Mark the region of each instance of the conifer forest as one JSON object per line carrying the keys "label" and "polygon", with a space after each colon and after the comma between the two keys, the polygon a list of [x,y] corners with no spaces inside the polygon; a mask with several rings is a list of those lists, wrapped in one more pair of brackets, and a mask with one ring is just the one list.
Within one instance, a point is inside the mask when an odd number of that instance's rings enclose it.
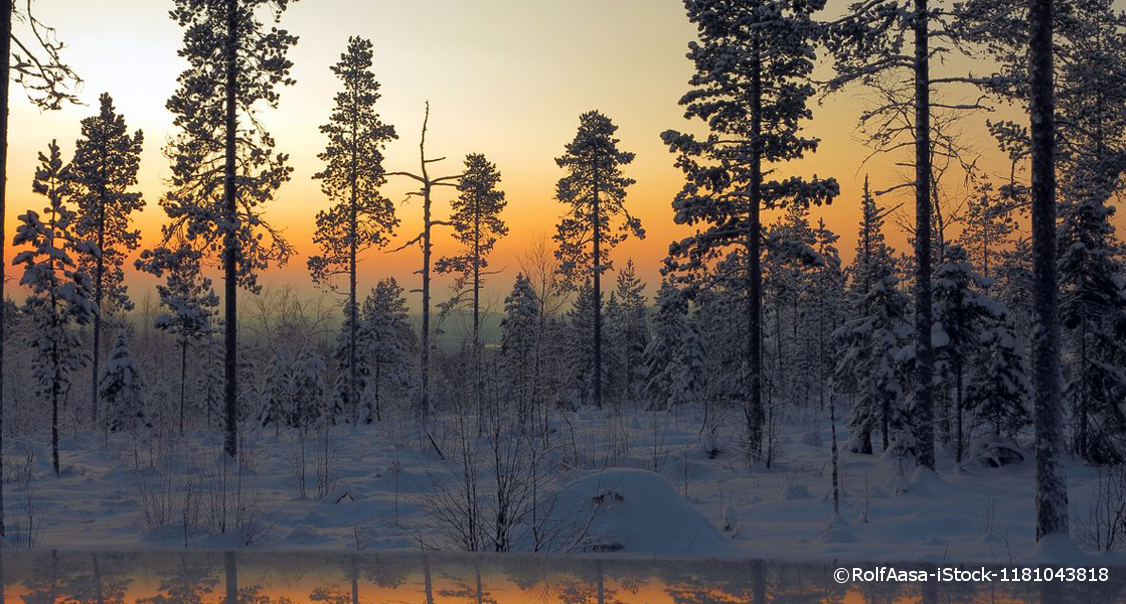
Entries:
{"label": "conifer forest", "polygon": [[1126,541],[1126,230],[1119,214],[1126,191],[1126,5],[1119,0],[581,0],[563,3],[311,0],[0,0],[0,138],[0,543],[30,549],[424,550],[569,554],[614,552],[669,557],[978,562],[1125,560]]}

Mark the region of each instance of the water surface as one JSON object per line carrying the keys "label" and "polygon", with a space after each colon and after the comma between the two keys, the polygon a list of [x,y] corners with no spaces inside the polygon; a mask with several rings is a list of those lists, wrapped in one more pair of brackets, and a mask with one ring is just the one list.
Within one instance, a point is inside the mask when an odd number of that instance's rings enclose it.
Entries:
{"label": "water surface", "polygon": [[[1069,583],[837,583],[832,576],[838,564],[796,563],[765,561],[703,561],[506,555],[388,554],[234,552],[21,552],[8,550],[0,558],[0,603],[47,604],[578,604],[903,604],[917,602],[983,604],[1101,604],[1126,603],[1126,569],[1112,569],[1107,582]],[[899,569],[928,569],[917,565],[895,565]]]}

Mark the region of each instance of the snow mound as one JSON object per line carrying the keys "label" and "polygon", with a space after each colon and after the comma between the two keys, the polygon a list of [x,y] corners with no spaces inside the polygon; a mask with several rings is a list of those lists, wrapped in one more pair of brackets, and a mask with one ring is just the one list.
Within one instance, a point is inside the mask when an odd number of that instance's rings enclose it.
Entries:
{"label": "snow mound", "polygon": [[969,446],[966,460],[962,465],[963,469],[970,470],[1002,467],[1023,462],[1026,457],[1020,446],[1010,439],[1005,439],[991,435],[976,438]]}
{"label": "snow mound", "polygon": [[590,552],[618,551],[656,555],[695,556],[716,556],[732,552],[733,543],[725,537],[703,516],[681,497],[667,480],[656,473],[642,470],[613,468],[583,476],[566,487],[559,495],[559,517],[574,520],[577,537],[572,549]]}

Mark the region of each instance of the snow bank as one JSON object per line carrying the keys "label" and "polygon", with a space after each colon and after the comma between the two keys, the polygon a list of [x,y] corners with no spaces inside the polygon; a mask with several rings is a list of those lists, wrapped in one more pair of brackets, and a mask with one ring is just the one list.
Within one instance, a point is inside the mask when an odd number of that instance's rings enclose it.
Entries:
{"label": "snow bank", "polygon": [[721,534],[707,519],[682,498],[665,478],[653,472],[633,469],[612,468],[582,476],[566,487],[559,495],[560,509],[563,516],[578,522],[578,536],[573,548],[581,551],[594,552],[616,551],[667,556],[722,556],[732,552],[732,542]]}

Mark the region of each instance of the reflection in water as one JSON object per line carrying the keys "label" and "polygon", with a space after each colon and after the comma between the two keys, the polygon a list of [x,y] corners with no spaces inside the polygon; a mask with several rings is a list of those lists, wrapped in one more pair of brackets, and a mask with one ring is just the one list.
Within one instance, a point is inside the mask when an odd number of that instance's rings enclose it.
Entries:
{"label": "reflection in water", "polygon": [[324,604],[765,604],[1101,604],[1126,603],[1126,570],[1111,570],[1111,581],[1100,583],[878,583],[838,584],[833,578],[834,565],[785,563],[765,561],[679,561],[617,558],[571,558],[540,556],[464,556],[429,554],[357,554],[232,552],[80,553],[7,551],[0,555],[0,604]]}

